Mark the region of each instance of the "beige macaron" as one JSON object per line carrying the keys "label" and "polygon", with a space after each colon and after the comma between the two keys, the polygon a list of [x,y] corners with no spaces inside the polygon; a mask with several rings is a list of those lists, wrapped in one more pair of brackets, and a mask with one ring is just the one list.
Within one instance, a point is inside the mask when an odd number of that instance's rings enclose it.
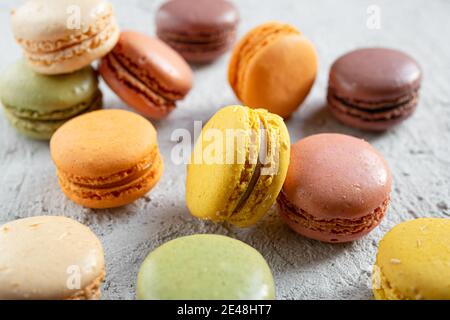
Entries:
{"label": "beige macaron", "polygon": [[46,74],[63,74],[82,69],[95,60],[102,57],[112,50],[119,38],[119,28],[115,18],[112,5],[107,0],[60,0],[56,1],[40,0],[29,0],[16,9],[12,11],[11,16],[12,29],[15,39],[23,48],[27,61],[36,72]]}
{"label": "beige macaron", "polygon": [[13,221],[0,226],[0,300],[94,300],[100,298],[100,287],[105,275],[105,266],[102,245],[94,233],[87,227],[69,218],[57,216],[38,216]]}

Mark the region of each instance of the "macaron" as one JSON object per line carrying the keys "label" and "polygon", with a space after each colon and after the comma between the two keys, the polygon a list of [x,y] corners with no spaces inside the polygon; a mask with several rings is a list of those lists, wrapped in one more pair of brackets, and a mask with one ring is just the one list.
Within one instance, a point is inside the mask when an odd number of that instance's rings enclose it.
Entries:
{"label": "macaron", "polygon": [[391,172],[385,160],[379,152],[368,143],[363,140],[340,134],[318,134],[301,140],[292,146],[290,164],[285,183],[278,199],[281,216],[288,226],[301,235],[306,237],[325,242],[333,243],[354,241],[366,235],[380,223],[386,213],[390,199],[392,180]]}
{"label": "macaron", "polygon": [[131,112],[123,110],[108,109],[92,112],[75,118],[64,125],[55,133],[50,142],[51,156],[56,166],[59,183],[64,194],[76,203],[88,208],[110,208],[123,206],[132,202],[148,193],[156,184],[162,175],[163,165],[157,142],[157,134],[152,124],[143,117]]}
{"label": "macaron", "polygon": [[151,38],[141,33],[130,31],[121,33],[119,41],[111,53],[102,59],[100,66],[100,74],[112,90],[127,104],[145,116],[154,119],[161,119],[166,117],[176,108],[176,101],[183,99],[192,87],[193,79],[192,70],[182,57],[163,42],[155,38]]}
{"label": "macaron", "polygon": [[382,48],[366,48],[353,51],[342,56],[332,65],[329,76],[328,99],[329,108],[336,119],[349,126],[365,130],[384,131],[400,123],[412,115],[416,109],[418,102],[422,76],[422,72],[417,62],[407,54],[397,50]]}
{"label": "macaron", "polygon": [[241,106],[229,106],[218,111],[208,122],[204,127],[192,153],[187,169],[186,196],[187,206],[194,217],[217,222],[227,222],[240,227],[248,227],[259,221],[275,202],[285,179],[289,161],[290,141],[287,129],[281,117],[270,113],[262,109],[253,109]]}
{"label": "macaron", "polygon": [[87,227],[69,218],[56,216],[39,216],[12,221],[0,226],[0,300],[98,300],[101,294],[100,290],[105,274],[105,268],[104,255],[101,243],[95,234]]}
{"label": "macaron", "polygon": [[267,263],[260,253],[250,246],[238,240],[218,235],[192,235],[167,242],[149,254],[140,268],[137,280],[137,299],[142,300],[273,300],[275,296],[275,288],[271,271]]}
{"label": "macaron", "polygon": [[12,11],[11,17],[13,34],[18,44],[22,46],[26,59],[35,72],[46,74],[60,74],[69,73],[84,68],[92,62],[108,53],[115,45],[119,36],[119,29],[115,19],[112,6],[107,0],[60,0],[56,1],[38,0],[31,0],[26,2],[18,8]]}
{"label": "macaron", "polygon": [[83,113],[102,108],[102,94],[98,86],[97,74],[90,66],[70,74],[51,76],[39,74],[33,71],[24,60],[20,60],[7,68],[0,76],[0,100],[4,108],[5,114],[12,126],[27,137],[44,140],[49,140],[54,132],[64,123],[68,120]]}
{"label": "macaron", "polygon": [[388,232],[379,244],[378,252],[373,274],[373,291],[376,299],[381,300],[450,300],[450,219],[436,218],[422,218],[401,223]]}
{"label": "macaron", "polygon": [[216,59],[228,50],[234,43],[236,38],[237,28],[240,19],[239,14],[236,8],[231,2],[224,0],[172,0],[164,3],[158,10],[156,14],[156,22],[157,34],[160,39],[168,44],[182,55],[187,61],[195,63],[205,63],[210,62]]}
{"label": "macaron", "polygon": [[264,108],[286,119],[300,106],[307,96],[315,81],[318,65],[316,52],[312,43],[292,25],[276,22],[270,22],[259,26],[249,32],[242,38],[233,51],[228,71],[228,80],[237,97],[246,105],[253,108]]}

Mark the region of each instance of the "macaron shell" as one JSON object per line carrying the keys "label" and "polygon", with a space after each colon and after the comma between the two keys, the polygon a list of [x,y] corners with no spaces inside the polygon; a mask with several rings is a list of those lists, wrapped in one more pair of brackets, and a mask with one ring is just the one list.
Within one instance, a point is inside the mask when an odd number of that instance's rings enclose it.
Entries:
{"label": "macaron shell", "polygon": [[90,100],[98,92],[98,81],[96,73],[92,67],[87,67],[77,72],[65,75],[49,76],[42,75],[35,72],[29,67],[25,61],[21,59],[6,69],[2,74],[0,80],[0,97],[3,104],[12,108],[20,110],[36,111],[36,113],[53,113],[59,111],[63,111]]}
{"label": "macaron shell", "polygon": [[365,48],[356,50],[346,54],[338,59],[333,65],[330,71],[329,85],[335,91],[338,96],[345,98],[350,98],[356,101],[377,102],[401,98],[406,95],[410,95],[420,87],[422,76],[422,72],[420,67],[415,60],[403,52],[391,49],[381,48]]}
{"label": "macaron shell", "polygon": [[316,53],[310,41],[301,36],[292,35],[279,38],[257,54],[249,63],[247,67],[246,76],[243,83],[242,94],[242,101],[247,105],[256,108],[265,108],[274,113],[286,118],[299,107],[311,89],[316,77],[317,63]]}
{"label": "macaron shell", "polygon": [[[142,93],[136,89],[139,86],[145,87],[144,85],[130,75],[125,71],[121,74],[111,68],[105,57],[102,61],[100,65],[99,71],[102,77],[111,89],[129,106],[131,106],[142,115],[149,118],[159,120],[164,118],[170,114],[175,108],[175,103],[173,102],[164,105],[158,104],[150,99],[148,95]],[[162,99],[146,88],[144,89],[151,97],[156,96],[155,100]],[[134,86],[130,86],[126,85],[126,77],[129,81],[134,82]]]}
{"label": "macaron shell", "polygon": [[251,247],[240,241],[219,235],[194,235],[173,240],[156,249],[146,258],[139,271],[137,282],[137,300],[223,300],[270,300],[275,298],[275,289],[270,269],[261,254]]}
{"label": "macaron shell", "polygon": [[390,298],[401,299],[425,299],[450,300],[450,219],[422,218],[401,223],[388,232],[380,243],[376,263],[376,267],[381,277],[381,288],[374,288],[375,298],[384,299]]}
{"label": "macaron shell", "polygon": [[[100,241],[88,228],[73,220],[63,217],[55,217],[43,216],[17,220],[7,223],[0,227],[0,246],[2,254],[0,256],[0,299],[31,299],[35,300],[46,299],[71,299],[76,298],[83,299],[97,298],[99,286],[104,276],[104,260],[103,251]],[[77,274],[79,274],[79,285],[77,289]],[[90,293],[95,296],[84,296]],[[70,282],[72,274],[74,282]],[[74,284],[72,289],[68,284]],[[84,290],[88,288],[94,291]]]}
{"label": "macaron shell", "polygon": [[206,0],[196,0],[192,1],[182,0],[172,0],[164,3],[159,9],[156,16],[156,23],[159,30],[163,32],[172,32],[176,31],[185,34],[193,33],[200,35],[210,32],[214,32],[230,29],[234,29],[239,19],[239,15],[236,9],[232,3],[228,1],[218,0],[214,1]]}
{"label": "macaron shell", "polygon": [[133,63],[146,76],[157,82],[163,88],[168,91],[172,91],[183,96],[192,88],[193,76],[192,71],[189,66],[181,56],[160,40],[152,38],[137,32],[125,31],[121,33],[119,41],[113,52],[116,56],[121,56]]}
{"label": "macaron shell", "polygon": [[390,197],[392,178],[389,168],[386,162],[376,149],[363,140],[348,136],[337,134],[321,134],[305,138],[291,147],[291,160],[283,190],[288,200],[298,207],[310,214],[321,219],[333,219],[337,218],[354,219],[362,217],[371,213]]}
{"label": "macaron shell", "polygon": [[[191,213],[196,217],[218,221],[225,220],[237,204],[241,194],[245,191],[256,164],[246,167],[245,162],[248,157],[250,140],[248,133],[251,129],[259,128],[259,120],[245,108],[238,106],[230,106],[222,109],[213,116],[204,127],[201,135],[194,148],[190,162],[187,167],[186,194],[186,202]],[[248,134],[243,135],[242,143],[240,148],[233,148],[227,147],[226,136],[226,130],[231,130],[235,133],[241,131]],[[242,176],[248,177],[241,181]]]}
{"label": "macaron shell", "polygon": [[72,175],[95,178],[107,176],[127,170],[133,167],[152,153],[157,143],[156,131],[149,121],[138,115],[128,111],[116,109],[109,109],[89,113],[71,120],[61,127],[53,136],[50,145],[52,157],[58,169]]}
{"label": "macaron shell", "polygon": [[212,61],[227,51],[232,45],[236,38],[236,31],[239,21],[239,13],[235,7],[231,2],[222,0],[208,1],[210,0],[175,0],[165,2],[157,11],[155,20],[156,24],[158,37],[182,55],[187,61],[195,63],[207,63]]}
{"label": "macaron shell", "polygon": [[99,17],[107,15],[111,10],[111,5],[108,1],[102,0],[60,0],[56,1],[38,0],[26,1],[22,6],[12,11],[11,19],[13,32],[16,38],[32,41],[54,41],[71,36],[79,31],[79,29],[72,29],[67,27],[69,15],[68,10],[72,7],[74,15],[79,9],[80,26],[84,32],[91,27],[95,26]]}
{"label": "macaron shell", "polygon": [[289,117],[302,103],[311,89],[316,77],[317,69],[317,55],[311,42],[302,35],[292,26],[276,22],[270,22],[262,25],[254,29],[244,36],[234,50],[229,67],[228,77],[231,86],[238,97],[245,105],[254,108],[264,108],[285,118]]}

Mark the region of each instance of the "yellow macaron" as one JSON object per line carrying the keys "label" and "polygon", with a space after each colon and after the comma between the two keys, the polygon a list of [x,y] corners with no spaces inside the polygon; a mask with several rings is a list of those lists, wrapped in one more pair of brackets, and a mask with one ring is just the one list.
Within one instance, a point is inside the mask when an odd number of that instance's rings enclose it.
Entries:
{"label": "yellow macaron", "polygon": [[450,299],[450,219],[428,218],[422,218],[401,223],[388,232],[380,243],[373,275],[373,290],[375,298],[379,300],[446,300]]}
{"label": "yellow macaron", "polygon": [[281,117],[260,109],[252,109],[241,106],[229,106],[218,111],[203,128],[201,135],[196,144],[187,168],[186,198],[188,208],[193,215],[200,218],[216,221],[227,221],[236,226],[245,227],[255,224],[270,208],[275,201],[281,189],[286,176],[290,153],[290,141],[287,129]]}

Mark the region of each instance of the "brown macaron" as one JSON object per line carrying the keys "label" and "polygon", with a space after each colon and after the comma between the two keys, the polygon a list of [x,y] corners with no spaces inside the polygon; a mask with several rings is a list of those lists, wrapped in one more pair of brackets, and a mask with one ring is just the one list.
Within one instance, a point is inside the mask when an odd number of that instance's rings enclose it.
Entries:
{"label": "brown macaron", "polygon": [[398,124],[413,114],[417,106],[422,76],[421,68],[413,58],[402,52],[395,50],[383,48],[366,48],[356,50],[346,54],[338,59],[333,65],[330,71],[328,93],[328,105],[333,115],[341,122],[352,127],[366,130],[383,131]]}
{"label": "brown macaron", "polygon": [[158,37],[180,53],[187,61],[195,63],[207,63],[214,60],[226,52],[235,43],[237,28],[240,19],[238,11],[231,1],[223,0],[172,0],[164,3],[158,10],[156,14],[156,25]]}
{"label": "brown macaron", "polygon": [[302,139],[291,147],[291,157],[286,179],[281,193],[278,199],[281,217],[296,232],[307,237],[321,241],[333,243],[354,241],[366,235],[380,223],[386,213],[390,199],[392,180],[391,173],[387,163],[380,153],[366,141],[346,135],[336,134],[319,134]]}
{"label": "brown macaron", "polygon": [[127,31],[121,33],[119,41],[111,53],[102,59],[100,66],[100,74],[113,91],[128,105],[147,117],[154,119],[162,119],[169,115],[176,107],[176,101],[181,100],[190,91],[193,81],[192,70],[182,57],[163,42],[155,38],[151,38],[142,33]]}

